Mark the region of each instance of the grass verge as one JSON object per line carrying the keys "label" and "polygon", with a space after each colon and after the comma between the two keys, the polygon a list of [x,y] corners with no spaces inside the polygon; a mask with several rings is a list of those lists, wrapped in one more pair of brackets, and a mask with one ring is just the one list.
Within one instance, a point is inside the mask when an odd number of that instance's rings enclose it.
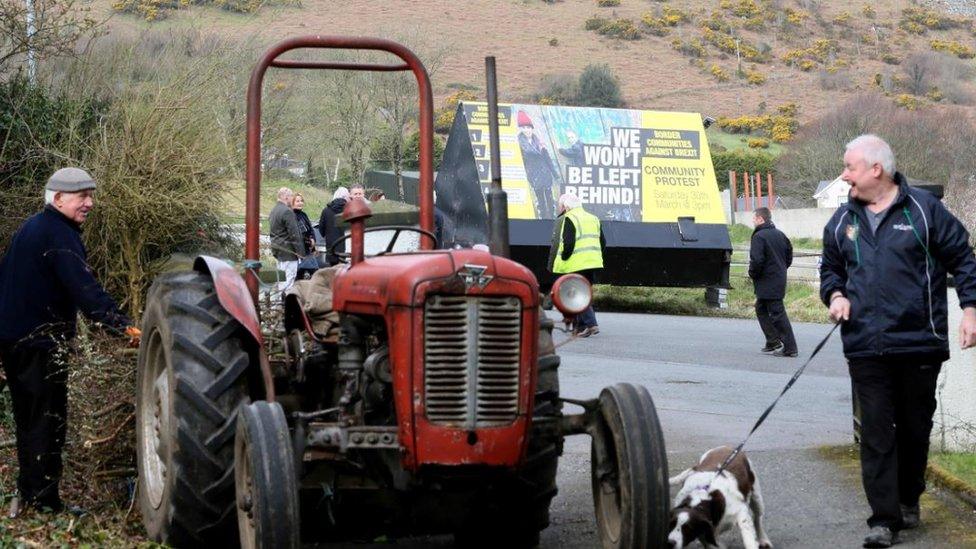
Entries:
{"label": "grass verge", "polygon": [[[739,224],[734,224],[729,227],[729,233],[731,241],[733,245],[749,245],[754,228]],[[821,239],[804,237],[802,238],[791,238],[790,240],[795,250],[801,249],[806,250],[822,250],[823,245]],[[774,224],[775,222],[775,213],[774,215]]]}
{"label": "grass verge", "polygon": [[[701,288],[622,287],[596,284],[594,288],[594,307],[601,311],[617,311],[692,316],[744,318],[755,318],[755,296],[751,283],[739,269],[733,268],[732,288],[728,293],[728,307],[724,309],[710,308],[705,301],[705,290]],[[791,322],[802,322],[829,323],[826,307],[820,302],[818,289],[813,285],[803,282],[789,282],[784,302]]]}
{"label": "grass verge", "polygon": [[952,453],[932,453],[929,460],[929,478],[938,484],[958,494],[963,499],[976,508],[976,454]]}

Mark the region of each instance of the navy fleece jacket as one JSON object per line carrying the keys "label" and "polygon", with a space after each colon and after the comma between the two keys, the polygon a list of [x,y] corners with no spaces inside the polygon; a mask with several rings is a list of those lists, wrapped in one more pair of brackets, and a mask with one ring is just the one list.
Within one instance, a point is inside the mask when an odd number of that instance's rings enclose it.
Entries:
{"label": "navy fleece jacket", "polygon": [[81,239],[80,227],[52,207],[48,207],[28,219],[15,234],[0,263],[0,343],[25,343],[31,346],[51,348],[60,340],[69,339],[75,335],[77,312],[81,312],[88,318],[109,328],[120,331],[133,324],[98,283],[87,263],[87,254]]}

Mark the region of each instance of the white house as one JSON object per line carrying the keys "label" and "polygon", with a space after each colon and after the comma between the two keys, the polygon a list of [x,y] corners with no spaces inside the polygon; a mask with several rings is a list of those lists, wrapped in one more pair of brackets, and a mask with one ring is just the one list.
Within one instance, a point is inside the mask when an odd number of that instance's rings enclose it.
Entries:
{"label": "white house", "polygon": [[817,202],[819,208],[836,208],[848,202],[848,193],[850,189],[850,185],[839,177],[835,178],[837,179],[820,182],[813,197]]}

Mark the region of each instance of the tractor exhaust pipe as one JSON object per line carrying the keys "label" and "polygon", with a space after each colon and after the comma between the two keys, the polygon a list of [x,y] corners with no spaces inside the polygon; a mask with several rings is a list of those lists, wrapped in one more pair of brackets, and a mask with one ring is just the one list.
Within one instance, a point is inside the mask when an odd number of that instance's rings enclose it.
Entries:
{"label": "tractor exhaust pipe", "polygon": [[486,65],[486,81],[490,153],[492,182],[488,198],[489,228],[489,249],[493,255],[509,258],[509,227],[507,205],[507,193],[502,189],[498,117],[498,104],[495,60],[494,56],[485,57]]}

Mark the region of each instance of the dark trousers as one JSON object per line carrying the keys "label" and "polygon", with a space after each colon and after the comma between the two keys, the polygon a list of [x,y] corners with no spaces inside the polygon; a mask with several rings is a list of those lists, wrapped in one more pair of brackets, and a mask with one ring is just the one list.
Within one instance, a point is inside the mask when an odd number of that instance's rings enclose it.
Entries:
{"label": "dark trousers", "polygon": [[62,449],[65,443],[67,411],[67,370],[53,361],[53,351],[19,345],[15,346],[0,344],[0,356],[13,402],[19,470],[17,485],[24,504],[60,510],[62,506],[59,494],[59,483],[62,473]]}
{"label": "dark trousers", "polygon": [[863,485],[872,513],[867,522],[869,526],[884,526],[894,529],[900,528],[902,521],[900,505],[915,506],[925,489],[925,475],[933,417],[936,407],[935,391],[941,363],[933,360],[915,359],[878,358],[874,359],[853,359],[848,362],[854,393],[860,404],[861,416],[861,446],[860,450]]}
{"label": "dark trousers", "polygon": [[797,352],[797,347],[793,331],[782,299],[757,299],[755,305],[758,321],[765,336],[767,345],[771,345],[778,341],[783,342],[783,352]]}

